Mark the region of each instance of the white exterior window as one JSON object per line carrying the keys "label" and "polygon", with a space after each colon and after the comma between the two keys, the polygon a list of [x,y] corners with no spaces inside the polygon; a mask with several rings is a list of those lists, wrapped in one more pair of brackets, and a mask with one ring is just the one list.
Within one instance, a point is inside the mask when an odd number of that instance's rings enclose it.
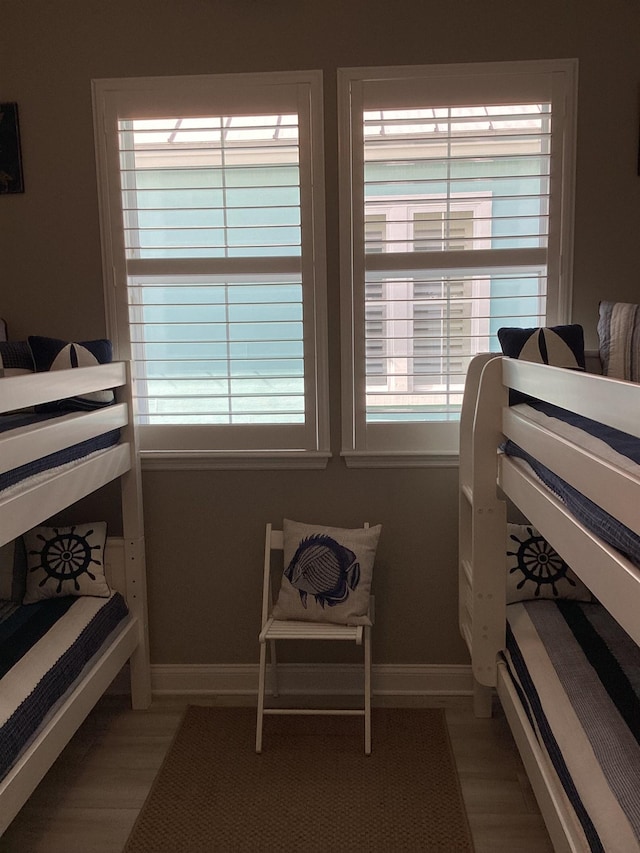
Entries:
{"label": "white exterior window", "polygon": [[184,467],[191,458],[200,467],[208,456],[211,465],[232,464],[240,458],[253,465],[325,465],[328,454],[322,100],[320,72],[94,81],[94,106],[107,298],[111,333],[119,357],[134,360],[137,414],[145,463]]}
{"label": "white exterior window", "polygon": [[500,326],[528,327],[569,321],[576,69],[574,60],[545,62],[339,70],[342,291],[346,313],[343,326],[343,452],[348,464],[446,464],[457,452],[459,415],[467,365],[475,353],[500,349],[495,335]]}

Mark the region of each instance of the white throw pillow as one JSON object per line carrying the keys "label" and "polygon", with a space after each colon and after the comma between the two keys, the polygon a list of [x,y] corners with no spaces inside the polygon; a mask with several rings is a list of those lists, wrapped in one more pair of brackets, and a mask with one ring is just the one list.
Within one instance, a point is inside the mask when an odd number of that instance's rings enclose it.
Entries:
{"label": "white throw pillow", "polygon": [[373,569],[381,525],[364,528],[349,529],[307,524],[285,519],[283,524],[284,544],[284,571],[278,598],[273,611],[274,618],[282,620],[296,620],[356,625],[371,625],[368,613]]}

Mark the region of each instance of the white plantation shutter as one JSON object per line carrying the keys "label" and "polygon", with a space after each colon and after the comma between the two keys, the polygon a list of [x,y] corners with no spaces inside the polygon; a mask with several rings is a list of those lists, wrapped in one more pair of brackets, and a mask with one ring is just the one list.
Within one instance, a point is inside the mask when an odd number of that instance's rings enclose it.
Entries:
{"label": "white plantation shutter", "polygon": [[215,116],[205,117],[175,116],[152,120],[121,120],[119,124],[122,200],[125,223],[125,240],[128,258],[238,257],[300,255],[300,213],[299,129],[297,115]]}
{"label": "white plantation shutter", "polygon": [[467,366],[475,353],[499,349],[495,333],[501,325],[525,327],[565,321],[569,295],[573,129],[574,65],[573,61],[423,68],[340,70],[343,293],[352,315],[344,324],[344,452],[351,464],[381,452],[453,454],[457,449],[457,427]]}
{"label": "white plantation shutter", "polygon": [[143,450],[192,452],[205,451],[327,452],[326,425],[322,229],[321,86],[316,72],[299,75],[236,75],[232,77],[155,79],[150,81],[99,81],[96,101],[105,126],[98,146],[111,199],[106,245],[124,244],[124,256],[115,263],[117,304],[115,308],[119,350],[133,358]]}

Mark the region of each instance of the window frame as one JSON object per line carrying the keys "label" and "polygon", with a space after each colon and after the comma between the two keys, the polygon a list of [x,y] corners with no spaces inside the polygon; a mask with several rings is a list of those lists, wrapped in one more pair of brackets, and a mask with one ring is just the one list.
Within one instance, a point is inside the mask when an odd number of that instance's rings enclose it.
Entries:
{"label": "window frame", "polygon": [[[144,468],[176,469],[191,468],[324,468],[330,456],[327,335],[323,99],[322,71],[299,71],[93,80],[92,89],[107,331],[113,341],[115,358],[132,359],[132,341],[128,302],[128,280],[145,270],[147,274],[204,275],[277,273],[286,275],[297,270],[303,281],[303,323],[305,424],[148,426],[141,422],[138,432]],[[219,259],[189,258],[173,263],[154,259],[143,261],[125,255],[117,121],[189,114],[288,114],[294,104],[299,117],[300,211],[303,249],[297,256],[233,259],[226,269]]]}
{"label": "window frame", "polygon": [[[364,216],[364,140],[362,120],[363,110],[416,108],[424,105],[424,90],[433,83],[428,106],[446,106],[461,103],[498,103],[513,94],[523,101],[540,99],[540,89],[546,90],[545,100],[552,101],[551,173],[550,224],[546,254],[547,283],[546,322],[551,325],[569,322],[572,284],[573,224],[577,83],[577,60],[573,59],[478,63],[442,65],[340,68],[337,73],[338,105],[340,241],[341,254],[342,356],[342,456],[349,467],[449,467],[458,463],[459,422],[401,423],[367,423],[365,407],[365,256],[363,236],[359,232],[358,216]],[[502,267],[508,259],[502,250],[485,249],[485,267],[478,266],[457,251],[444,260],[447,268],[477,270],[480,275],[494,263]],[[372,270],[389,269],[384,252],[366,255]],[[531,269],[539,265],[540,250],[531,250]],[[398,85],[404,86],[401,100],[398,96]]]}

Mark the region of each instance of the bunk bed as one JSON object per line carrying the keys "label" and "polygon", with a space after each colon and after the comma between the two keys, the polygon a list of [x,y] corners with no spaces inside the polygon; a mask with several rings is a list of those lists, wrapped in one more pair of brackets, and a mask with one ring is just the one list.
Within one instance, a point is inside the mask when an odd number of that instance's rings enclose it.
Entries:
{"label": "bunk bed", "polygon": [[[129,363],[115,362],[38,372],[15,370],[0,371],[0,547],[10,548],[34,528],[40,530],[55,515],[114,479],[121,484],[123,538],[109,538],[101,560],[93,561],[104,566],[106,592],[79,594],[23,605],[18,601],[0,601],[0,642],[5,624],[11,624],[13,633],[0,651],[0,835],[4,832],[92,708],[128,662],[133,708],[147,708],[151,698],[148,648],[144,543],[140,474],[132,405],[132,382]],[[26,624],[35,612],[40,639],[22,655],[16,652],[16,636],[27,636]],[[86,399],[106,394],[113,402],[86,410],[70,410],[58,401]],[[6,340],[0,322],[0,341]],[[3,613],[12,617],[3,622]]]}
{"label": "bunk bed", "polygon": [[[556,851],[619,851],[623,853],[640,850],[640,511],[640,452],[640,385],[629,381],[484,353],[472,361],[467,378],[462,412],[460,445],[459,626],[471,654],[477,716],[491,716],[495,692],[502,704]],[[508,534],[513,525],[522,525],[548,560],[553,553],[570,585],[563,591],[555,583],[522,585],[515,594],[509,579],[509,548],[519,549],[518,536]],[[546,580],[554,569],[546,563]]]}

